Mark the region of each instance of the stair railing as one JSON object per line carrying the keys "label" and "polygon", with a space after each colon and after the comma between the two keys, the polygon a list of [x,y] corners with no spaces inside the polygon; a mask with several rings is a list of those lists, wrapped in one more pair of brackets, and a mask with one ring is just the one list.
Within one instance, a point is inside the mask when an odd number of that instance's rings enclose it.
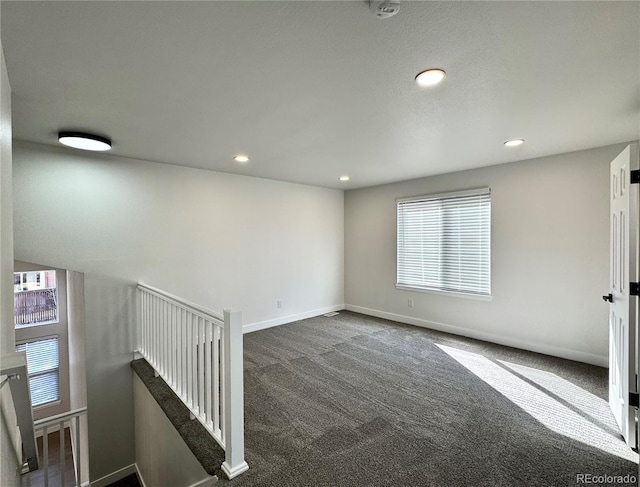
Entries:
{"label": "stair railing", "polygon": [[[37,484],[44,487],[48,487],[51,481],[53,485],[68,486],[70,479],[66,479],[66,453],[65,430],[68,426],[70,430],[72,446],[74,470],[74,477],[71,481],[75,487],[82,487],[82,461],[81,456],[85,450],[81,443],[82,436],[80,418],[87,413],[87,407],[77,409],[39,420],[34,423],[37,436],[43,435],[41,458],[42,482]],[[60,481],[55,481],[49,470],[49,434],[56,431],[59,431],[59,459],[55,469],[51,469],[56,471]],[[54,459],[53,464],[57,463]]]}
{"label": "stair railing", "polygon": [[171,388],[191,412],[192,418],[199,421],[225,451],[225,461],[221,467],[230,480],[249,468],[244,459],[243,349],[242,324],[242,312],[225,309],[222,315],[161,290],[139,282],[138,293],[139,326],[137,331],[138,351]]}
{"label": "stair railing", "polygon": [[10,392],[16,416],[16,420],[26,463],[20,469],[22,473],[27,473],[38,469],[39,460],[36,442],[29,386],[26,356],[26,352],[15,352],[0,356],[0,377],[2,377],[1,387],[8,383],[10,388]]}

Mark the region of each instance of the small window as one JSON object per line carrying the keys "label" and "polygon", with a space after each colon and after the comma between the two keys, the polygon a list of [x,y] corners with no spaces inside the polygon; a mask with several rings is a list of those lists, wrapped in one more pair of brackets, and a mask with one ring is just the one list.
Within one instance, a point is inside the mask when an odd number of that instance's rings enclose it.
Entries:
{"label": "small window", "polygon": [[32,405],[32,407],[40,406],[60,400],[59,389],[59,364],[58,341],[58,337],[48,337],[43,339],[23,343],[16,345],[16,352],[26,352],[28,374]]}
{"label": "small window", "polygon": [[405,289],[457,293],[481,297],[491,297],[490,266],[490,234],[491,206],[490,189],[485,189],[403,199],[397,201],[397,280],[396,287]]}
{"label": "small window", "polygon": [[56,271],[52,270],[39,271],[19,272],[14,273],[14,320],[16,328],[49,324],[58,322],[58,302],[56,278]]}

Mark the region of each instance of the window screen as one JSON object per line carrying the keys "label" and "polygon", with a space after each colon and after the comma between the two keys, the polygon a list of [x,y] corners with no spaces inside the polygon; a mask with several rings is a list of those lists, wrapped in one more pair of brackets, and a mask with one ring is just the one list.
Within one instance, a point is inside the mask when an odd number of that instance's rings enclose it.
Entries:
{"label": "window screen", "polygon": [[486,189],[404,199],[397,201],[397,287],[422,290],[434,290],[463,293],[482,296],[491,296],[490,271],[490,234],[491,206],[490,189]]}
{"label": "window screen", "polygon": [[59,370],[58,337],[48,337],[43,339],[23,343],[16,345],[16,352],[26,352],[29,382],[32,404],[33,407],[38,406],[59,400]]}

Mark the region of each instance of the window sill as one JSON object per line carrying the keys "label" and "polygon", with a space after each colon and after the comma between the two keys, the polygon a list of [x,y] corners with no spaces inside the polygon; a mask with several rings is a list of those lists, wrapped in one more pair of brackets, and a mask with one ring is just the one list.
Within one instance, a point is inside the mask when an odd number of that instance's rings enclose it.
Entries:
{"label": "window sill", "polygon": [[32,323],[15,325],[15,330],[19,330],[38,327],[43,326],[54,325],[60,323],[59,319],[55,319],[57,320],[43,321],[45,322]]}
{"label": "window sill", "polygon": [[483,301],[492,301],[492,295],[483,295],[468,293],[461,292],[440,290],[441,289],[415,287],[401,284],[395,284],[396,289],[408,291],[419,292],[431,294],[443,295],[451,297],[456,297],[469,299]]}
{"label": "window sill", "polygon": [[51,407],[58,406],[63,402],[59,399],[56,400],[52,401],[35,406],[32,407],[33,411],[38,411]]}

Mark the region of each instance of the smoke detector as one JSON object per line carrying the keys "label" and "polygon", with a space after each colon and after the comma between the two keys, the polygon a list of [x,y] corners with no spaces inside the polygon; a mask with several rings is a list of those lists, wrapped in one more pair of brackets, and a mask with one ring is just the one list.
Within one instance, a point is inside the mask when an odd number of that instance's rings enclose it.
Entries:
{"label": "smoke detector", "polygon": [[398,13],[400,4],[399,0],[367,0],[367,2],[371,11],[377,18],[384,19],[391,17],[397,13]]}

